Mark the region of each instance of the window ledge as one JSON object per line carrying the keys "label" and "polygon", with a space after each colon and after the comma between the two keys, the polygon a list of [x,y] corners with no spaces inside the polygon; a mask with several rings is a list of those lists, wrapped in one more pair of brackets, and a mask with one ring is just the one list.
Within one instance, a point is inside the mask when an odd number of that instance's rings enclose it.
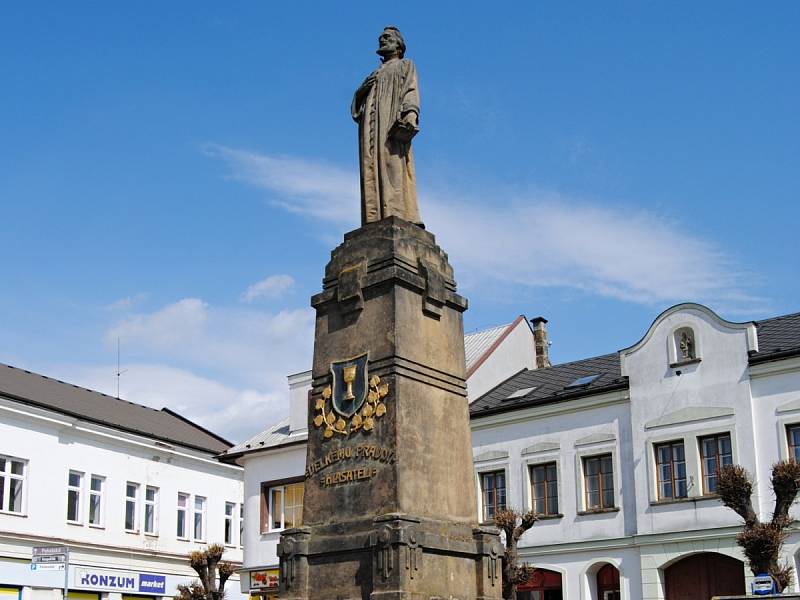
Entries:
{"label": "window ledge", "polygon": [[536,514],[537,521],[538,520],[555,520],[563,518],[565,516],[561,513],[556,513],[552,514]]}
{"label": "window ledge", "polygon": [[176,537],[177,541],[184,542],[188,542],[190,541],[189,538],[185,537]]}
{"label": "window ledge", "polygon": [[701,362],[701,358],[696,358],[677,361],[669,364],[669,368],[677,368],[694,364],[697,364]]}
{"label": "window ledge", "polygon": [[0,510],[0,514],[13,516],[20,517],[27,517],[27,514],[22,512],[18,512],[7,510]]}
{"label": "window ledge", "polygon": [[139,530],[135,530],[125,529],[124,532],[128,534],[139,535],[140,531]]}
{"label": "window ledge", "polygon": [[76,526],[83,526],[83,523],[79,521],[72,521],[68,520],[65,522],[69,525]]}
{"label": "window ledge", "polygon": [[656,506],[676,504],[693,503],[709,500],[719,500],[719,494],[707,494],[709,495],[695,496],[690,496],[685,498],[669,499],[654,501],[650,501],[650,506]]}
{"label": "window ledge", "polygon": [[619,507],[608,507],[610,508],[591,509],[577,512],[577,516],[586,516],[598,514],[604,514],[617,512],[621,511]]}
{"label": "window ledge", "polygon": [[105,529],[105,526],[100,524],[94,524],[90,523],[89,522],[88,527],[101,530]]}
{"label": "window ledge", "polygon": [[159,537],[159,533],[155,532],[145,532],[145,534],[144,535],[151,538],[157,538]]}

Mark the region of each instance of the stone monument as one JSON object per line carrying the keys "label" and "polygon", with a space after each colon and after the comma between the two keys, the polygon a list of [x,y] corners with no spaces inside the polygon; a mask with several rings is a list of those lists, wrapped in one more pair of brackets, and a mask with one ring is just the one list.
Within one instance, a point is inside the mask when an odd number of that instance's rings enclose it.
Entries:
{"label": "stone monument", "polygon": [[419,225],[410,143],[418,123],[419,107],[414,66],[403,57],[405,46],[398,30],[386,28],[379,41],[383,64],[360,86],[353,101],[353,117],[359,120],[362,191],[362,227],[345,235],[325,269],[322,292],[312,297],[316,323],[302,527],[284,530],[278,549],[280,560],[280,598],[303,600],[361,599],[365,600],[500,599],[502,547],[495,529],[478,527],[466,388],[462,314],[468,302],[456,292],[454,276],[446,254],[436,245],[434,236]]}

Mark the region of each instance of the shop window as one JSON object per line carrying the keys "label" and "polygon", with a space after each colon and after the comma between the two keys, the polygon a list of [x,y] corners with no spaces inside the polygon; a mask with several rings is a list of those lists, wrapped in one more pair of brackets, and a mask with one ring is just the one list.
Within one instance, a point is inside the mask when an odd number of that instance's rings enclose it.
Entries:
{"label": "shop window", "polygon": [[70,523],[81,523],[81,498],[83,479],[83,473],[73,471],[68,472],[67,515],[67,521]]}
{"label": "shop window", "polygon": [[531,489],[532,507],[535,513],[541,515],[559,515],[558,494],[557,467],[555,462],[531,466],[530,471]]}
{"label": "shop window", "polygon": [[683,440],[659,444],[655,446],[656,471],[658,480],[658,500],[667,500],[687,497],[687,484],[684,445]]}
{"label": "shop window", "polygon": [[504,469],[499,471],[485,472],[480,474],[481,491],[483,518],[483,522],[492,522],[496,513],[506,509],[506,478]]}
{"label": "shop window", "polygon": [[562,587],[562,577],[560,573],[544,569],[534,568],[527,582],[517,585],[517,600],[563,600]]}
{"label": "shop window", "polygon": [[717,477],[720,470],[723,466],[732,464],[732,447],[730,434],[725,433],[700,438],[699,442],[700,446],[704,494],[715,494],[717,490]]}
{"label": "shop window", "polygon": [[189,494],[183,493],[178,493],[177,504],[177,529],[176,534],[179,539],[188,539],[188,533],[187,526],[188,520]]}
{"label": "shop window", "polygon": [[105,478],[97,475],[90,476],[89,497],[89,512],[88,521],[90,525],[98,526],[102,526],[103,522],[104,499],[103,499],[105,484]]}
{"label": "shop window", "polygon": [[584,481],[585,499],[585,510],[601,510],[615,507],[614,493],[613,466],[612,454],[607,454],[583,458]]}

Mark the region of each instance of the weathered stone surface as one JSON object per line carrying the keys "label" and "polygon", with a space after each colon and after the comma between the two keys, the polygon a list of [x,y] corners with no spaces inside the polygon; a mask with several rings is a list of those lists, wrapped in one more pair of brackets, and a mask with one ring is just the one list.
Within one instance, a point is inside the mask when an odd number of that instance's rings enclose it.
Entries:
{"label": "weathered stone surface", "polygon": [[[311,299],[317,313],[304,504],[304,527],[285,531],[280,543],[282,597],[315,599],[361,598],[365,599],[500,598],[500,544],[495,530],[478,528],[466,394],[462,315],[467,303],[457,292],[451,266],[429,231],[392,216],[347,234],[343,244],[334,250],[325,271],[322,292]],[[341,429],[322,418],[332,413],[326,390],[333,386],[330,364],[368,353],[369,377],[377,376],[388,391],[381,399],[385,412],[370,417],[370,430],[349,420]]]}

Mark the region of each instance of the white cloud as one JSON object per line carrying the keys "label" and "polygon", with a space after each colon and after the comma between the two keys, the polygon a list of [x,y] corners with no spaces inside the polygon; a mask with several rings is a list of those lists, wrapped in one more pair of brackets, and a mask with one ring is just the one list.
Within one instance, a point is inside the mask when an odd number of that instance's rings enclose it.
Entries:
{"label": "white cloud", "polygon": [[147,294],[143,293],[139,293],[132,296],[128,296],[117,300],[106,306],[106,310],[117,312],[124,312],[130,310],[139,305],[147,299]]}
{"label": "white cloud", "polygon": [[[119,337],[123,350],[123,368],[127,370],[121,380],[121,395],[130,401],[173,408],[215,431],[239,441],[260,431],[287,413],[288,390],[286,376],[310,368],[314,318],[312,309],[287,309],[275,312],[213,307],[199,298],[185,298],[152,312],[129,315],[105,331],[107,341],[114,344]],[[102,389],[115,394],[114,369],[105,368],[101,371],[87,371]],[[144,361],[125,362],[125,356],[146,357]]]}
{"label": "white cloud", "polygon": [[[565,287],[629,302],[652,304],[691,300],[708,303],[719,310],[752,312],[763,308],[764,300],[750,295],[740,282],[748,279],[719,246],[665,217],[643,210],[629,210],[537,192],[502,204],[474,202],[452,190],[447,194],[421,193],[421,209],[425,222],[454,261],[462,283],[506,285]],[[343,169],[305,159],[269,156],[215,145],[206,147],[209,154],[227,162],[233,178],[269,191],[274,204],[327,221],[354,226],[359,213],[357,175]]]}
{"label": "white cloud", "polygon": [[[120,396],[125,399],[158,409],[166,407],[233,442],[242,441],[265,428],[287,412],[285,390],[261,390],[231,386],[210,378],[198,375],[189,370],[156,364],[136,363],[126,366],[126,371],[120,378]],[[116,392],[115,366],[69,366],[54,367],[56,371],[67,373],[70,382],[114,396]]]}
{"label": "white cloud", "polygon": [[281,296],[289,290],[294,285],[295,281],[291,276],[282,274],[270,276],[254,284],[249,286],[242,296],[242,300],[249,303],[262,298],[276,298]]}

